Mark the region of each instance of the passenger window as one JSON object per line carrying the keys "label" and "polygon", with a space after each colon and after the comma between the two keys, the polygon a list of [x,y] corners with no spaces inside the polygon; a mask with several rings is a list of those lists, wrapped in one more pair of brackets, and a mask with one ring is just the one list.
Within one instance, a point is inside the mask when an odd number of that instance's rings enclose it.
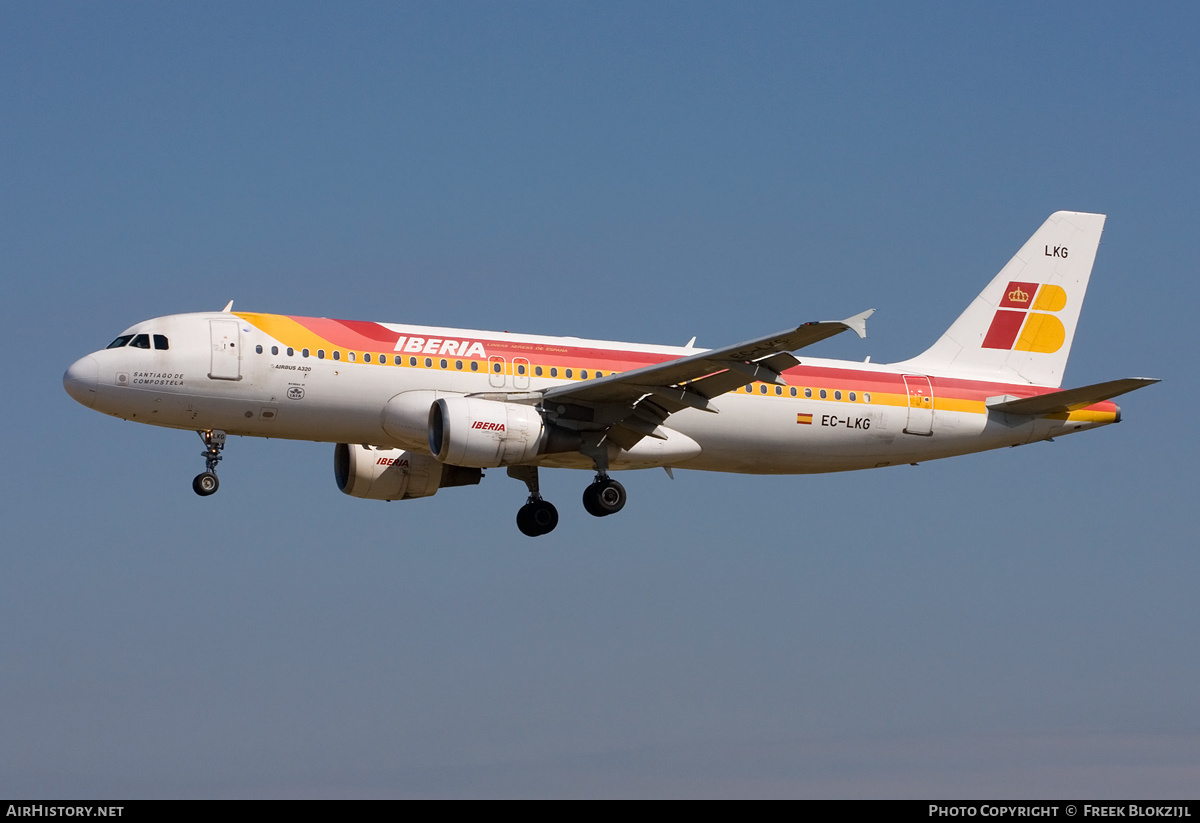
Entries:
{"label": "passenger window", "polygon": [[812,396],[812,392],[811,388],[806,387],[804,390],[804,394],[805,398],[811,398]]}
{"label": "passenger window", "polygon": [[849,399],[851,402],[855,402],[857,398],[856,396],[856,392],[850,392],[849,395]]}
{"label": "passenger window", "polygon": [[526,368],[524,364],[517,364],[517,375],[525,375],[526,371]]}
{"label": "passenger window", "polygon": [[277,355],[279,354],[279,350],[278,346],[272,346],[271,349],[271,354],[273,355]]}
{"label": "passenger window", "polygon": [[440,362],[440,369],[444,370],[448,368],[448,363],[447,359],[441,359]]}
{"label": "passenger window", "polygon": [[348,362],[355,362],[355,352],[352,351],[347,353],[347,358]]}
{"label": "passenger window", "polygon": [[340,361],[341,357],[340,351],[334,350],[331,356],[334,361]]}
{"label": "passenger window", "polygon": [[871,402],[870,394],[869,393],[865,393],[864,392],[863,397],[864,402],[869,403]]}
{"label": "passenger window", "polygon": [[432,359],[430,358],[425,358],[424,363],[425,368],[430,368],[432,365]]}
{"label": "passenger window", "polygon": [[760,393],[762,394],[766,394],[768,390],[766,385],[761,383],[760,388]]}
{"label": "passenger window", "polygon": [[417,358],[414,356],[410,356],[409,361],[409,365],[415,367],[417,364]]}
{"label": "passenger window", "polygon": [[310,356],[310,351],[308,348],[304,348],[301,353],[302,357],[306,358]]}
{"label": "passenger window", "polygon": [[478,361],[472,361],[471,364],[471,371],[473,372],[477,372],[479,367],[479,365]]}
{"label": "passenger window", "polygon": [[291,346],[286,349],[286,353],[288,357],[294,356],[294,350]]}
{"label": "passenger window", "polygon": [[260,345],[256,345],[256,353],[258,354],[262,354],[263,352],[263,347]]}
{"label": "passenger window", "polygon": [[168,340],[166,336],[159,334],[154,334],[153,337],[154,348],[157,350],[168,350],[169,348]]}
{"label": "passenger window", "polygon": [[821,399],[827,399],[827,392],[824,388],[819,391],[819,395]]}
{"label": "passenger window", "polygon": [[581,379],[587,379],[588,375],[588,374],[587,370],[581,370],[580,375]]}
{"label": "passenger window", "polygon": [[569,368],[568,367],[565,371],[565,377],[568,378],[572,378],[573,376],[573,369]]}
{"label": "passenger window", "polygon": [[782,395],[782,387],[776,385],[775,389],[775,393],[777,396]]}
{"label": "passenger window", "polygon": [[796,397],[797,395],[797,390],[795,387],[791,387],[790,390],[790,396],[792,397]]}
{"label": "passenger window", "polygon": [[132,338],[132,335],[122,335],[111,342],[106,348],[110,349],[122,347],[126,346]]}
{"label": "passenger window", "polygon": [[325,352],[322,348],[317,351],[317,358],[320,359],[325,359]]}
{"label": "passenger window", "polygon": [[460,360],[456,360],[455,363],[455,369],[461,371],[463,368],[463,362]]}
{"label": "passenger window", "polygon": [[834,392],[834,396],[835,400],[841,400],[842,398],[842,394],[840,390]]}
{"label": "passenger window", "polygon": [[558,375],[558,371],[557,367],[552,367],[550,370],[550,376],[553,377],[557,377]]}
{"label": "passenger window", "polygon": [[144,349],[150,349],[150,340],[148,334],[140,334],[135,336],[130,344],[133,347]]}
{"label": "passenger window", "polygon": [[493,371],[496,373],[500,373],[502,369],[502,365],[500,362],[496,362],[493,366]]}
{"label": "passenger window", "polygon": [[364,363],[370,363],[371,361],[371,354],[369,353],[364,353],[363,358]]}

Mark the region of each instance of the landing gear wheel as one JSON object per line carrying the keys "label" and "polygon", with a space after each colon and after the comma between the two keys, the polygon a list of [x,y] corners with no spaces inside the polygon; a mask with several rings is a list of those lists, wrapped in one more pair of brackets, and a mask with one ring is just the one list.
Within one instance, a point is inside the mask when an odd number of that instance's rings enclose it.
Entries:
{"label": "landing gear wheel", "polygon": [[197,431],[204,444],[206,449],[200,454],[205,458],[206,470],[194,478],[192,486],[196,494],[202,496],[208,496],[213,494],[219,489],[219,481],[214,471],[221,459],[226,440],[226,433],[220,429]]}
{"label": "landing gear wheel", "polygon": [[213,494],[219,489],[219,481],[215,473],[207,471],[196,476],[193,481],[193,489],[197,495],[204,496],[208,496]]}
{"label": "landing gear wheel", "polygon": [[556,508],[550,503],[544,500],[534,500],[521,507],[518,511],[516,520],[519,530],[524,534],[531,537],[537,537],[548,533],[554,529],[558,522],[558,514]]}
{"label": "landing gear wheel", "polygon": [[624,487],[618,482],[612,479],[604,478],[594,482],[585,489],[583,495],[583,504],[587,512],[597,517],[601,517],[617,513],[622,509],[625,504],[627,497]]}

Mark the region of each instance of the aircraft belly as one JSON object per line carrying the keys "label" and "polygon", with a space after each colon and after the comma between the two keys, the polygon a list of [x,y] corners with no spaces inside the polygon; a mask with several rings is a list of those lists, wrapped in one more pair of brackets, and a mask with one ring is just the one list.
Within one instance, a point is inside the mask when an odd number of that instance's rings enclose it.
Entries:
{"label": "aircraft belly", "polygon": [[932,435],[906,434],[907,408],[876,405],[808,402],[802,403],[739,397],[740,403],[724,402],[720,416],[681,412],[678,428],[701,443],[703,454],[678,466],[682,468],[762,474],[814,473],[853,470],[924,461],[1025,442],[1034,434],[1030,425],[997,427],[983,414],[943,410],[938,412]]}
{"label": "aircraft belly", "polygon": [[704,450],[700,456],[680,466],[689,468],[746,473],[780,474],[836,471],[874,466],[879,455],[885,453],[902,427],[885,408],[861,404],[791,401],[774,398],[730,397],[722,399],[720,415],[681,412],[678,428],[698,441]]}

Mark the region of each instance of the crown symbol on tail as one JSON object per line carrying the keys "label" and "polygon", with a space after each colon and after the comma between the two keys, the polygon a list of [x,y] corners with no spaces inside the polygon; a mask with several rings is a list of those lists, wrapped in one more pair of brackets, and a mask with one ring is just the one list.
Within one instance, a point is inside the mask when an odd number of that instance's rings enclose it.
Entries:
{"label": "crown symbol on tail", "polygon": [[1008,293],[1008,299],[1013,302],[1018,303],[1026,303],[1029,299],[1029,295],[1024,290],[1018,287]]}

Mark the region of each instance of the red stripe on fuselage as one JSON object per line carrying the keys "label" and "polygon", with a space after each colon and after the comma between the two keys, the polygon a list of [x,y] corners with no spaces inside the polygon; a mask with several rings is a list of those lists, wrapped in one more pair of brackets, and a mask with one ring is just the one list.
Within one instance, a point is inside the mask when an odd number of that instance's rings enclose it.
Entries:
{"label": "red stripe on fuselage", "polygon": [[344,321],[322,318],[289,316],[289,318],[329,342],[334,347],[366,352],[391,351],[400,335],[376,323],[353,321]]}
{"label": "red stripe on fuselage", "polygon": [[[447,339],[456,339],[482,343],[489,356],[502,356],[509,360],[518,357],[526,358],[531,364],[551,367],[622,372],[677,359],[683,355],[561,344],[554,342],[529,342],[469,335],[469,330],[440,330],[415,328],[410,331],[394,331],[379,323],[290,316],[288,317],[339,347],[367,352],[392,350],[397,339],[417,334],[430,337],[440,333]],[[787,384],[848,391],[908,394],[901,373],[802,365],[783,372]],[[990,397],[1006,394],[1021,398],[1053,393],[1059,389],[965,379],[931,376],[934,398],[983,401]],[[1116,403],[1106,401],[1087,408],[1106,411],[1116,411]]]}
{"label": "red stripe on fuselage", "polygon": [[366,321],[335,320],[331,321],[345,327],[355,334],[364,339],[373,340],[386,345],[390,348],[394,345],[398,337],[397,333],[378,323]]}

